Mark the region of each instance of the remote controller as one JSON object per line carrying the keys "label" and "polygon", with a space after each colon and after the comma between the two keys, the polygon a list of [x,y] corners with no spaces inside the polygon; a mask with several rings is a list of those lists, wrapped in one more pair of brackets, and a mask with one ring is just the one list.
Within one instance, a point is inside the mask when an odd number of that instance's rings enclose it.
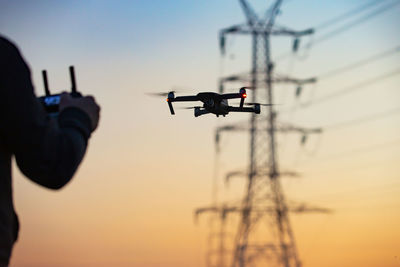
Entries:
{"label": "remote controller", "polygon": [[[47,78],[47,74],[46,70],[43,70],[42,73],[44,85],[45,92],[45,96],[42,96],[38,98],[48,114],[52,116],[57,116],[59,111],[60,98],[60,94],[56,94],[52,95],[50,92]],[[71,82],[71,90],[70,95],[73,97],[82,97],[81,93],[77,91],[74,69],[73,65],[69,67]]]}

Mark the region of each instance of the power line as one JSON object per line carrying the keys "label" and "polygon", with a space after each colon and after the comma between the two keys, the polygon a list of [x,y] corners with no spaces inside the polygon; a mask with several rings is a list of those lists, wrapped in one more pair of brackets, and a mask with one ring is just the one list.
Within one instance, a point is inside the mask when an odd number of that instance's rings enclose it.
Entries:
{"label": "power line", "polygon": [[381,4],[385,1],[379,0],[373,0],[375,1],[371,1],[366,4],[359,6],[344,13],[336,17],[330,19],[326,21],[321,23],[314,28],[318,30],[325,28],[342,21],[347,18],[362,12],[378,4]]}
{"label": "power line", "polygon": [[[352,150],[339,153],[331,154],[324,157],[320,157],[316,158],[312,161],[305,162],[301,163],[308,165],[314,163],[315,165],[315,160],[318,160],[318,166],[323,162],[332,162],[332,160],[346,158],[350,156],[353,157],[362,154],[379,151],[379,150],[383,150],[395,147],[400,144],[400,139],[395,139],[393,140],[367,146],[360,147]],[[355,167],[353,166],[349,168],[345,168],[341,167],[340,171],[350,172],[348,171],[362,169],[376,165],[377,161],[375,160],[369,164],[365,164],[359,165]],[[324,174],[328,172],[331,173],[332,171],[329,167],[328,171],[322,170],[318,171],[314,171],[302,170],[301,173]],[[387,163],[387,160],[383,161]]]}
{"label": "power line", "polygon": [[[393,109],[382,112],[372,114],[354,119],[341,122],[332,124],[322,127],[323,131],[325,132],[330,130],[343,129],[343,128],[355,126],[360,124],[378,120],[387,118],[389,116],[395,115],[400,113],[400,107],[398,107]],[[331,155],[325,156],[327,157],[318,158],[319,160],[322,159],[322,161],[329,160],[335,158],[346,157],[348,153],[349,155],[357,154],[360,152],[367,152],[375,150],[389,148],[394,144],[398,143],[400,139],[392,142],[387,142],[376,145],[369,146],[360,148],[355,150],[349,151],[342,153]],[[379,148],[380,145],[384,147]]]}
{"label": "power line", "polygon": [[[398,4],[400,4],[400,0],[396,0],[380,8],[378,8],[369,13],[342,26],[333,30],[317,39],[310,42],[308,45],[298,48],[298,52],[300,50],[309,49],[311,46],[329,39],[358,25],[386,11],[388,11]],[[328,24],[332,24],[336,21],[340,21],[340,17],[346,17],[357,13],[355,9],[329,20],[316,27],[323,28],[328,27]],[[275,60],[278,61],[284,59],[293,54],[292,52],[288,52],[280,55]],[[364,6],[359,8],[363,10],[368,7],[376,5],[372,3],[379,2],[378,0]]]}
{"label": "power line", "polygon": [[384,58],[389,56],[400,52],[400,45],[380,53],[367,58],[336,69],[331,70],[326,72],[319,75],[317,75],[318,79],[322,79],[327,78],[338,75],[339,74],[362,66]]}
{"label": "power line", "polygon": [[353,126],[361,124],[368,122],[375,121],[383,118],[387,118],[389,116],[394,115],[400,113],[400,107],[397,107],[397,108],[382,112],[372,114],[358,118],[341,122],[336,123],[321,127],[324,131],[344,128],[349,126]]}
{"label": "power line", "polygon": [[395,6],[399,4],[400,4],[400,1],[396,0],[396,1],[377,9],[359,18],[336,29],[335,29],[328,33],[322,36],[313,42],[313,44],[319,43],[329,39],[336,35],[337,35],[352,28],[353,27],[366,21],[386,11],[390,10]]}
{"label": "power line", "polygon": [[328,160],[329,160],[337,158],[341,158],[355,155],[360,154],[371,152],[388,148],[398,144],[400,144],[400,138],[397,138],[397,139],[380,143],[379,144],[375,144],[354,149],[341,153],[337,153],[325,156],[317,159]]}
{"label": "power line", "polygon": [[304,108],[308,107],[312,105],[319,104],[324,102],[329,101],[337,97],[351,93],[360,90],[389,78],[397,75],[400,74],[400,68],[393,71],[384,74],[362,82],[349,86],[337,91],[327,95],[321,97],[311,102],[301,104],[300,107]]}
{"label": "power line", "polygon": [[388,184],[380,184],[380,186],[374,185],[372,186],[364,187],[361,189],[346,190],[333,192],[326,192],[322,194],[309,195],[310,197],[317,198],[336,198],[345,196],[357,199],[359,199],[359,197],[353,195],[357,194],[361,194],[378,193],[378,194],[387,193],[388,190],[391,191],[393,190],[396,191],[400,190],[400,183],[390,183]]}
{"label": "power line", "polygon": [[[345,66],[334,69],[318,75],[316,78],[318,80],[331,77],[351,70],[371,63],[389,56],[400,52],[400,45],[380,53],[364,59],[358,61]],[[292,111],[296,110],[298,105],[296,102],[295,106],[286,110],[283,110],[283,112]],[[311,101],[308,103],[304,103],[299,106],[303,107],[303,108],[313,104],[312,103]],[[377,77],[377,79],[383,78],[381,77]]]}

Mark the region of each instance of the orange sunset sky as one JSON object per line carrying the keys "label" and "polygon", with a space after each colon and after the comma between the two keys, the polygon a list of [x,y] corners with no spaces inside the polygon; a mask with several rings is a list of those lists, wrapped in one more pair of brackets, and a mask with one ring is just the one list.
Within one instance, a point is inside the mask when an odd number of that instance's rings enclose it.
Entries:
{"label": "orange sunset sky", "polygon": [[[69,88],[68,65],[75,65],[78,89],[84,94],[93,94],[102,107],[100,126],[90,141],[86,157],[72,181],[60,191],[45,190],[27,179],[13,166],[14,201],[21,223],[20,237],[15,246],[11,262],[11,267],[81,267],[85,266],[192,267],[206,267],[207,238],[209,231],[209,216],[204,215],[195,223],[193,212],[195,208],[210,205],[216,156],[214,141],[215,126],[248,120],[248,114],[231,114],[225,118],[208,115],[194,118],[192,110],[176,110],[177,115],[171,116],[163,99],[149,97],[146,93],[164,91],[177,87],[184,88],[186,93],[218,90],[217,81],[223,75],[247,71],[250,67],[250,38],[243,36],[229,39],[226,57],[220,57],[217,35],[221,28],[244,22],[244,17],[238,1],[229,0],[213,1],[158,0],[150,1],[74,1],[26,0],[8,1],[0,0],[0,33],[16,43],[30,66],[36,94],[44,94],[40,71],[47,68],[51,91],[58,92]],[[335,266],[400,266],[400,47],[399,21],[400,1],[388,0],[377,1],[345,0],[332,1],[290,0],[284,2],[276,23],[300,30],[317,26],[315,36],[302,39],[302,49],[297,57],[290,54],[292,38],[276,37],[272,42],[272,55],[276,62],[276,71],[301,78],[319,77],[317,84],[305,86],[300,99],[295,98],[295,85],[279,85],[274,88],[280,120],[307,127],[323,127],[323,134],[310,136],[304,146],[299,145],[301,136],[294,134],[280,135],[278,155],[281,168],[299,171],[302,177],[282,180],[283,188],[288,200],[330,208],[333,214],[291,214],[291,220],[301,260],[304,267]],[[217,183],[219,201],[238,200],[243,196],[245,181],[241,179],[232,180],[227,188],[222,180],[227,172],[248,167],[249,133],[228,133],[221,136]],[[363,5],[368,2],[382,2],[369,9],[331,25],[323,24]],[[334,31],[374,10],[394,2],[393,7],[339,32]],[[380,55],[386,51],[391,54],[332,76],[326,75],[332,71]],[[261,14],[272,1],[249,1]],[[234,236],[238,217],[229,218],[228,232]],[[235,93],[239,85],[232,84],[225,89]]]}

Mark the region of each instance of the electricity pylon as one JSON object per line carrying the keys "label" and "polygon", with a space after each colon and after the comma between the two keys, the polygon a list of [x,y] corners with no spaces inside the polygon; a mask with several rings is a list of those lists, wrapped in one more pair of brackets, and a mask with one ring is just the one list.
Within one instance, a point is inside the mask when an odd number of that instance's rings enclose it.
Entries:
{"label": "electricity pylon", "polygon": [[[232,252],[226,244],[228,235],[226,228],[227,228],[227,218],[230,213],[237,213],[241,214],[247,211],[240,207],[221,204],[223,205],[214,205],[198,208],[195,211],[195,218],[197,222],[199,216],[204,213],[212,213],[219,217],[219,226],[216,232],[210,232],[208,245],[209,247],[206,259],[208,267],[226,267],[228,253]],[[288,207],[288,211],[294,213],[330,213],[332,210],[324,208],[311,206],[304,203],[299,204],[292,204]],[[266,206],[264,207],[260,207],[256,209],[252,208],[252,213],[258,216],[262,216],[266,213],[275,213],[275,207],[271,206]]]}
{"label": "electricity pylon", "polygon": [[[241,219],[235,240],[235,246],[233,256],[232,267],[243,267],[261,255],[273,262],[286,267],[293,266],[300,267],[300,262],[293,233],[288,214],[289,208],[281,187],[280,178],[282,174],[279,170],[276,141],[276,120],[277,114],[273,106],[268,106],[268,113],[266,118],[252,114],[250,120],[250,157],[246,192],[240,209]],[[272,83],[282,81],[293,82],[300,86],[307,82],[311,82],[315,80],[300,80],[288,78],[277,78],[273,76],[273,64],[271,59],[270,44],[270,35],[285,35],[294,37],[293,47],[296,51],[301,36],[314,33],[312,29],[301,31],[295,31],[287,28],[275,26],[275,19],[279,12],[282,0],[277,0],[271,5],[263,18],[259,17],[245,0],[239,0],[248,23],[232,26],[220,31],[220,42],[221,52],[225,53],[225,39],[227,35],[238,34],[249,34],[252,38],[252,68],[250,74],[243,78],[243,75],[236,75],[237,79],[248,79],[253,90],[252,102],[274,103]],[[252,244],[251,234],[255,227],[266,215],[272,213],[273,222],[273,229],[277,236],[277,241],[273,240],[265,244]],[[235,81],[233,77],[222,81]],[[265,213],[254,213],[264,209]]]}
{"label": "electricity pylon", "polygon": [[237,208],[224,205],[210,205],[212,206],[198,208],[195,210],[195,214],[196,222],[200,214],[207,213],[212,213],[217,216],[218,220],[218,229],[214,232],[210,232],[209,236],[208,245],[208,251],[206,257],[207,267],[226,267],[227,262],[226,258],[231,251],[226,245],[226,241],[228,234],[226,230],[227,222],[227,218],[228,214],[232,212],[236,212]]}

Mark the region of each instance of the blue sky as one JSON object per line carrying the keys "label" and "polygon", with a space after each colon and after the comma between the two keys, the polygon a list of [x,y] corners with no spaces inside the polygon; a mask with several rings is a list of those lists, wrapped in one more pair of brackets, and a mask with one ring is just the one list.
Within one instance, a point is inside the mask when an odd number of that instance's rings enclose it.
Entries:
{"label": "blue sky", "polygon": [[[204,254],[204,247],[199,247],[205,239],[207,231],[193,226],[192,210],[209,202],[214,154],[214,127],[218,124],[247,120],[248,116],[240,114],[217,119],[210,116],[194,118],[192,111],[178,110],[176,116],[171,117],[164,99],[146,97],[145,92],[167,91],[176,86],[186,88],[191,92],[217,90],[217,79],[222,75],[247,70],[250,65],[250,41],[248,37],[238,37],[228,40],[228,52],[225,58],[220,57],[218,45],[218,31],[222,28],[246,21],[237,1],[224,0],[184,1],[161,0],[149,1],[10,1],[0,0],[0,33],[16,42],[30,66],[37,94],[43,94],[41,70],[47,68],[51,90],[57,92],[69,88],[68,65],[75,65],[78,87],[85,94],[94,94],[102,107],[102,117],[98,131],[93,135],[87,156],[74,181],[65,190],[53,194],[34,186],[16,172],[15,186],[16,206],[22,216],[23,230],[16,254],[19,264],[25,259],[32,262],[34,257],[45,258],[40,252],[35,256],[28,253],[38,242],[35,233],[39,233],[44,241],[36,246],[42,251],[52,250],[51,241],[57,233],[45,235],[46,230],[56,228],[54,221],[60,220],[59,227],[69,234],[69,226],[62,221],[67,217],[73,218],[76,212],[85,218],[81,227],[110,230],[103,222],[103,208],[128,224],[134,238],[120,234],[124,244],[153,249],[145,237],[136,239],[135,229],[148,229],[144,215],[139,218],[126,218],[126,214],[145,214],[150,217],[164,214],[159,225],[148,226],[151,232],[163,227],[171,236],[177,232],[175,218],[184,224],[179,234],[198,237],[183,242],[198,258],[184,262],[181,266],[204,266],[197,262]],[[285,181],[284,187],[292,198],[322,200],[315,195],[342,191],[343,183],[348,190],[356,190],[361,185],[375,186],[396,183],[400,171],[398,166],[399,146],[355,157],[329,160],[332,155],[396,139],[400,133],[399,115],[361,125],[324,133],[321,137],[310,137],[307,146],[300,148],[298,135],[279,137],[280,148],[279,155],[283,168],[294,168],[304,172],[306,179],[299,181]],[[276,62],[277,72],[301,78],[307,78],[377,54],[400,44],[399,21],[400,4],[396,7],[326,41],[312,45],[305,57],[293,56]],[[298,108],[293,112],[282,112],[278,119],[304,126],[322,126],[392,109],[399,106],[399,75],[359,91],[305,108],[299,108],[294,95],[295,87],[291,85],[275,86],[278,109]],[[345,1],[285,0],[277,23],[296,29],[312,27],[365,3],[360,0]],[[300,101],[305,102],[320,98],[352,85],[399,68],[399,53],[330,79],[322,79],[314,86],[306,86]],[[245,167],[247,163],[248,136],[243,134],[223,135],[224,150],[221,155],[221,173]],[[273,38],[272,53],[276,58],[290,50],[292,40],[284,37]],[[342,173],[341,168],[364,165],[369,162],[378,163],[363,173]],[[235,183],[221,195],[238,198],[242,191],[241,183]],[[181,252],[166,243],[153,253],[171,251],[170,258],[178,258]],[[65,247],[74,251],[73,244],[89,242],[88,247],[98,246],[81,238],[77,231],[74,242],[65,241]],[[255,0],[255,6],[260,8],[273,1]],[[327,28],[315,33],[314,41],[331,30]],[[346,227],[345,223],[336,225],[327,223],[331,229]],[[339,205],[336,198],[325,203],[329,206]],[[300,250],[309,242],[300,238]],[[390,196],[398,202],[398,190]],[[164,213],[171,210],[176,213],[174,218]],[[161,266],[180,266],[172,261]],[[236,92],[238,85],[230,85],[228,89]],[[58,210],[66,210],[63,214],[51,216]],[[57,257],[46,266],[56,266]],[[343,221],[354,219],[348,213]],[[305,38],[301,43],[306,44],[313,39]],[[359,197],[358,202],[371,200]],[[315,231],[325,231],[317,225]],[[91,208],[92,215],[87,213],[87,208]]]}

